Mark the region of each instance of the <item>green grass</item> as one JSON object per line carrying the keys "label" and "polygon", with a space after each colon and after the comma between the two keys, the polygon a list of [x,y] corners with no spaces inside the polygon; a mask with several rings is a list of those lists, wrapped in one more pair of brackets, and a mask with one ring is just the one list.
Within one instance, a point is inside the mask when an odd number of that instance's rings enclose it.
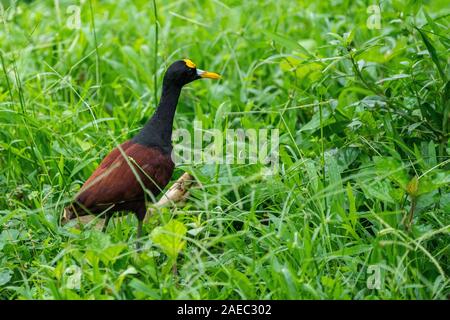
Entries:
{"label": "green grass", "polygon": [[[81,30],[67,28],[68,7],[81,2],[60,0],[58,9],[53,1],[19,1],[20,10],[8,9],[9,1],[1,0],[0,13],[8,18],[0,20],[0,299],[447,299],[450,294],[450,156],[449,13],[447,1],[381,1],[381,29],[367,29],[371,1],[219,1],[85,1],[81,8]],[[224,74],[221,82],[199,81],[184,88],[173,126],[192,130],[194,120],[202,121],[204,128],[278,128],[280,132],[280,170],[269,178],[261,174],[262,165],[203,165],[177,167],[174,180],[185,171],[193,173],[202,184],[192,191],[185,207],[161,209],[144,228],[148,234],[142,253],[135,250],[136,219],[130,215],[111,225],[105,235],[88,225],[82,231],[57,223],[63,208],[111,148],[135,134],[154,111],[164,70],[173,60],[190,57],[201,68]],[[414,202],[411,231],[404,224]],[[381,277],[379,289],[370,286],[378,271]],[[172,262],[176,261],[178,274],[172,273]],[[81,273],[79,288],[72,286]]]}

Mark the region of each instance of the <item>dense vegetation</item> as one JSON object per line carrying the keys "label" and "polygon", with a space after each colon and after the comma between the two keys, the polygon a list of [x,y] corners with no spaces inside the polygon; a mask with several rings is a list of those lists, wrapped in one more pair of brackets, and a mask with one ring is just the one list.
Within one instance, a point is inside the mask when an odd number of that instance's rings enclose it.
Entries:
{"label": "dense vegetation", "polygon": [[[450,114],[449,55],[449,8],[446,0],[380,1],[381,25],[377,28],[373,1],[173,1],[19,1],[15,6],[3,0],[0,7],[0,299],[149,299],[196,298],[293,299],[447,299],[450,293],[450,171],[449,118]],[[173,180],[188,170],[202,183],[192,191],[184,207],[160,209],[145,226],[144,251],[135,252],[136,219],[130,214],[101,233],[90,224],[79,230],[72,224],[60,227],[59,218],[63,208],[110,149],[136,133],[154,111],[164,70],[173,60],[190,57],[201,68],[224,74],[220,82],[195,82],[183,90],[174,126],[191,130],[194,120],[201,121],[204,129],[263,128],[280,130],[280,166],[276,175],[265,176],[262,164],[178,166]],[[79,10],[81,19],[78,29],[76,15]]]}

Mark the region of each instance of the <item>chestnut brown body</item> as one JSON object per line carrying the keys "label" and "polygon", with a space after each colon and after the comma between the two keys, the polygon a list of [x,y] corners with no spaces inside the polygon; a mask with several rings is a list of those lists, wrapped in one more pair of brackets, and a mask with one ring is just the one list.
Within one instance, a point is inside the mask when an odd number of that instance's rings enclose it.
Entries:
{"label": "chestnut brown body", "polygon": [[130,211],[135,213],[140,221],[144,218],[146,209],[144,200],[157,196],[168,183],[173,173],[174,165],[169,154],[164,154],[159,148],[145,146],[130,140],[123,143],[108,154],[86,182],[75,197],[74,203],[68,207],[69,213],[79,215],[104,213],[108,215],[118,211]]}

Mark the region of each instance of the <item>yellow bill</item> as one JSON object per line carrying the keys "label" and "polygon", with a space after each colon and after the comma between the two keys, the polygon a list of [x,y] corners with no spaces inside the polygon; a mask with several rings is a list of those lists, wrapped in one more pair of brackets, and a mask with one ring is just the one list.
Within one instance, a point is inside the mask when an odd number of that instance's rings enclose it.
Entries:
{"label": "yellow bill", "polygon": [[205,71],[203,70],[197,69],[197,75],[203,78],[218,79],[222,78],[221,77],[219,74],[212,72]]}

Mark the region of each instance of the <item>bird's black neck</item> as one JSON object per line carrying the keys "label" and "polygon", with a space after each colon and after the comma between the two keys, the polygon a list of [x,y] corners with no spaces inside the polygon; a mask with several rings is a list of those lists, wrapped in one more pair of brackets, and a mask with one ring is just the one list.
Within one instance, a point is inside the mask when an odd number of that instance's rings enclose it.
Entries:
{"label": "bird's black neck", "polygon": [[165,153],[170,153],[172,150],[172,133],[173,121],[178,101],[181,91],[181,86],[180,86],[164,82],[160,102],[155,112],[143,128],[133,139],[133,141],[146,146],[159,147]]}

